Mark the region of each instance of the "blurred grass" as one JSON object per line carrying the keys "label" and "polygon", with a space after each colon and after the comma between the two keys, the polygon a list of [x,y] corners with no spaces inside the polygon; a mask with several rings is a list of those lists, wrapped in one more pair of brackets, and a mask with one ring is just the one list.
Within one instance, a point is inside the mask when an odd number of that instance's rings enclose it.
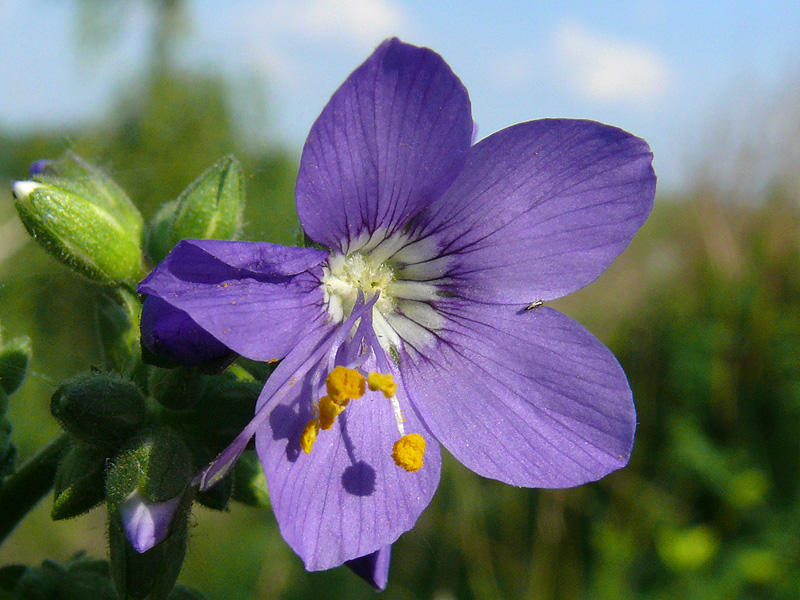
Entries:
{"label": "blurred grass", "polygon": [[[583,323],[613,350],[629,377],[640,417],[631,465],[599,482],[574,489],[548,491],[519,489],[477,477],[446,455],[441,486],[417,526],[394,545],[390,585],[382,598],[495,599],[794,599],[800,596],[800,366],[800,203],[794,177],[781,176],[750,203],[733,203],[730,190],[707,182],[675,198],[660,198],[652,215],[630,247],[597,282],[554,305]],[[23,177],[31,160],[58,155],[67,145],[106,167],[148,215],[178,193],[217,157],[234,152],[246,166],[248,200],[246,238],[296,244],[299,231],[292,201],[297,159],[278,147],[254,150],[237,130],[226,85],[215,76],[156,68],[120,102],[115,113],[87,130],[46,132],[23,138],[0,137],[0,172],[7,182]],[[16,224],[7,189],[0,192],[0,321],[9,337],[26,334],[34,340],[33,370],[22,391],[12,398],[11,414],[21,455],[29,455],[59,430],[47,411],[50,394],[61,380],[97,362],[88,286],[29,242]],[[344,568],[308,575],[280,537],[271,512],[237,507],[225,515],[196,508],[183,580],[217,599],[373,598],[373,591]],[[50,523],[47,499],[0,550],[0,563],[66,558],[81,548],[102,557],[105,539],[102,509],[68,523]]]}

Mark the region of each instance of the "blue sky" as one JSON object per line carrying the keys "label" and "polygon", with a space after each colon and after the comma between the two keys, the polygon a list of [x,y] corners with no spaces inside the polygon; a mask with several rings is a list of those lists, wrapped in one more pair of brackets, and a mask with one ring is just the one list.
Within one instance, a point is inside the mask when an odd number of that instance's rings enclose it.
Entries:
{"label": "blue sky", "polygon": [[[795,1],[751,2],[640,0],[595,3],[577,2],[362,0],[197,0],[190,2],[191,18],[181,53],[184,61],[202,68],[215,68],[236,82],[263,80],[273,127],[271,132],[298,153],[308,130],[331,93],[383,38],[393,35],[434,49],[444,56],[469,89],[480,138],[513,123],[543,117],[589,118],[617,125],[647,139],[655,152],[655,166],[664,190],[678,189],[687,183],[691,158],[708,150],[710,128],[759,96],[766,96],[791,77],[800,77],[800,3]],[[142,2],[120,13],[122,36],[101,57],[79,52],[74,43],[79,30],[74,2],[67,0],[0,0],[0,124],[0,131],[13,132],[45,125],[86,122],[102,114],[141,66],[152,16]]]}

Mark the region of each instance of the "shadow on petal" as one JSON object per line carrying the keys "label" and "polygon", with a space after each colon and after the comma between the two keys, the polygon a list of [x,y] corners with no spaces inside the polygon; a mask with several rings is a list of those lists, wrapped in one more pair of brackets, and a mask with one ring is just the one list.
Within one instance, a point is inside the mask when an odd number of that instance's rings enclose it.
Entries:
{"label": "shadow on petal", "polygon": [[363,461],[359,461],[345,469],[342,475],[342,483],[344,490],[353,495],[362,497],[371,495],[375,491],[376,473],[375,469]]}
{"label": "shadow on petal", "polygon": [[293,464],[299,456],[301,451],[300,443],[300,439],[304,426],[312,417],[312,412],[309,410],[304,410],[298,407],[296,412],[293,407],[282,405],[278,405],[272,411],[269,418],[274,440],[287,439],[286,452],[286,459]]}

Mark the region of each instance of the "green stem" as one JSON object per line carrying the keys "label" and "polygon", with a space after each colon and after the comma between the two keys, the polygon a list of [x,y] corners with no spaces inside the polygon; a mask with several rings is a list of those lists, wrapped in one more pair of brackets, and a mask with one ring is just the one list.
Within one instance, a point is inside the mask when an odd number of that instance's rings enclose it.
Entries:
{"label": "green stem", "polygon": [[62,434],[26,461],[13,476],[7,478],[0,488],[0,543],[2,543],[24,517],[42,498],[52,488],[59,459],[68,442],[67,434]]}

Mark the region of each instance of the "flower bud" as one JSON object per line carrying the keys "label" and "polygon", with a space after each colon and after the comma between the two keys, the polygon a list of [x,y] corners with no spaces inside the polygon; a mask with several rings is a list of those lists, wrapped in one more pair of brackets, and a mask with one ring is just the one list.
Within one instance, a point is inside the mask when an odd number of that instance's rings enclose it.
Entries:
{"label": "flower bud", "polygon": [[[15,392],[23,382],[31,356],[30,340],[26,337],[20,337],[0,345],[0,389],[9,395]],[[0,412],[2,415],[5,411],[4,407]]]}
{"label": "flower bud", "polygon": [[154,217],[148,229],[147,253],[154,262],[160,262],[181,239],[234,239],[241,228],[244,206],[244,190],[242,168],[238,160],[231,155],[217,161],[184,190],[177,199],[164,205]]}
{"label": "flower bud", "polygon": [[[194,468],[191,454],[181,436],[170,428],[160,427],[146,431],[129,442],[118,455],[109,469],[106,480],[106,493],[110,514],[122,515],[124,521],[142,518],[136,511],[139,503],[154,507],[152,515],[155,527],[162,523],[161,518],[175,508],[168,505],[185,492]],[[169,529],[169,523],[165,523],[160,529]],[[163,535],[158,533],[153,537],[163,539]]]}
{"label": "flower bud", "polygon": [[65,430],[76,438],[89,444],[105,448],[112,448],[117,446],[136,432],[144,421],[146,410],[144,397],[140,389],[131,381],[109,373],[91,373],[76,376],[66,381],[56,390],[51,399],[51,412]]}
{"label": "flower bud", "polygon": [[34,239],[56,258],[89,278],[107,283],[138,280],[142,274],[140,241],[142,226],[141,216],[122,190],[103,172],[69,152],[63,159],[44,165],[32,181],[18,181],[12,187],[16,207],[23,224]]}
{"label": "flower bud", "polygon": [[78,441],[72,440],[56,470],[54,485],[54,501],[51,515],[54,520],[58,520],[75,517],[88,511],[101,502],[105,496],[105,478],[106,454],[97,448]]}
{"label": "flower bud", "polygon": [[109,516],[109,541],[111,573],[118,597],[131,600],[163,600],[168,597],[180,572],[185,557],[188,527],[188,518],[191,506],[191,493],[187,492],[181,496],[167,537],[145,552],[139,552],[131,545],[119,516]]}
{"label": "flower bud", "polygon": [[165,598],[174,585],[185,556],[188,518],[193,498],[193,488],[188,487],[188,482],[194,471],[191,455],[181,437],[171,429],[163,427],[147,431],[131,442],[121,451],[108,471],[106,489],[109,517],[109,536],[112,576],[120,597],[133,599],[154,598]]}

